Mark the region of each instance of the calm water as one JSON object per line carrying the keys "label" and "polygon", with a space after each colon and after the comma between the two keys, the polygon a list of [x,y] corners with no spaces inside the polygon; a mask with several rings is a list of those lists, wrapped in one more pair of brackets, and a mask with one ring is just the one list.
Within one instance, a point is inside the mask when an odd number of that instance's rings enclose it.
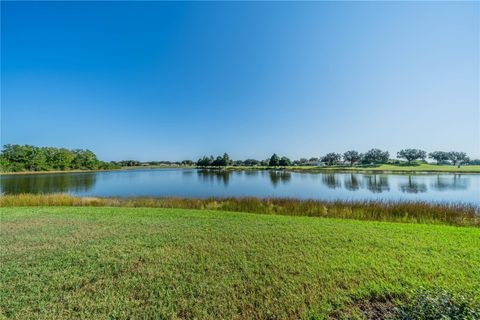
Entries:
{"label": "calm water", "polygon": [[415,175],[328,173],[298,173],[278,171],[242,171],[226,172],[190,169],[146,169],[122,171],[80,173],[21,175],[1,176],[0,191],[5,194],[30,193],[68,193],[81,196],[179,196],[183,197],[238,196],[279,197],[311,198],[315,199],[332,200],[340,199],[347,200],[380,199],[401,200],[458,201],[480,204],[480,175],[470,174],[419,174]]}

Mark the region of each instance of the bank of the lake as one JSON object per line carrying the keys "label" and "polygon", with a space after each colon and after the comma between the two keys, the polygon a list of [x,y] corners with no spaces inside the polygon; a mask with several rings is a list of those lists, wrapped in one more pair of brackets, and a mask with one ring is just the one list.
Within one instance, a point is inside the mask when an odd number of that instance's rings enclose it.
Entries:
{"label": "bank of the lake", "polygon": [[318,171],[343,172],[362,172],[385,173],[480,173],[480,165],[462,166],[461,167],[448,165],[422,164],[414,165],[410,166],[406,165],[380,164],[381,165],[361,166],[336,166],[314,167],[308,167],[288,168],[292,170]]}
{"label": "bank of the lake", "polygon": [[202,210],[142,208],[42,207],[0,208],[2,227],[0,236],[2,263],[0,267],[0,309],[4,317],[16,319],[37,318],[69,319],[74,318],[143,318],[260,319],[273,318],[286,319],[338,317],[364,314],[375,307],[384,312],[392,312],[392,306],[409,301],[416,290],[423,288],[428,292],[434,292],[440,288],[453,295],[460,294],[469,298],[473,306],[480,298],[480,230],[476,228],[302,217],[277,216]]}
{"label": "bank of the lake", "polygon": [[281,167],[259,166],[237,166],[215,167],[178,166],[166,165],[138,166],[123,167],[116,169],[80,170],[61,170],[39,171],[0,172],[0,175],[38,174],[70,173],[87,172],[118,171],[125,170],[129,170],[169,168],[188,169],[193,168],[232,171],[255,170],[282,170],[296,172],[338,172],[393,173],[480,173],[480,165],[460,166],[427,164],[405,165],[382,164],[378,165],[366,165],[348,166],[344,165],[332,166],[291,166]]}
{"label": "bank of the lake", "polygon": [[330,166],[292,166],[280,167],[258,166],[238,166],[216,167],[208,167],[208,169],[225,170],[233,171],[238,170],[282,170],[296,172],[347,172],[370,173],[405,173],[409,174],[414,173],[480,173],[480,165],[462,166],[461,167],[449,165],[424,164],[410,165],[378,164],[380,165],[368,165],[348,166],[344,165]]}
{"label": "bank of the lake", "polygon": [[42,174],[51,174],[72,173],[80,173],[99,172],[122,171],[129,170],[152,169],[170,169],[174,168],[183,169],[187,169],[196,168],[193,166],[182,166],[160,165],[156,165],[154,166],[137,166],[123,167],[115,169],[96,169],[74,170],[59,170],[37,171],[26,171],[10,172],[0,171],[0,175],[19,175]]}

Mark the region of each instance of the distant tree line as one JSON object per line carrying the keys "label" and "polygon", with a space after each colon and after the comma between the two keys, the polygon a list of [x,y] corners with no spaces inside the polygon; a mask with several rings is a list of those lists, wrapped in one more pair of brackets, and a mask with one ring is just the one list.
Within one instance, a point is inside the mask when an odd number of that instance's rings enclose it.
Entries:
{"label": "distant tree line", "polygon": [[[238,166],[265,166],[276,167],[299,166],[311,166],[326,165],[331,166],[341,164],[350,166],[392,163],[399,164],[398,160],[391,160],[389,152],[378,149],[371,149],[364,153],[353,150],[346,151],[342,154],[333,152],[326,154],[322,157],[303,158],[292,161],[288,157],[275,154],[264,160],[249,159],[243,160],[232,160],[227,153],[217,157],[205,156],[196,161],[184,160],[180,162],[160,161],[141,162],[136,160],[127,160],[106,162],[98,160],[97,156],[91,151],[87,149],[72,149],[49,147],[38,147],[27,145],[8,144],[3,146],[0,156],[0,168],[2,172],[15,171],[38,171],[83,169],[87,170],[104,169],[112,169],[126,167],[163,165],[182,166],[215,167]],[[457,166],[465,164],[480,164],[480,160],[470,160],[464,152],[452,151],[448,152],[440,151],[428,152],[418,149],[402,149],[397,154],[397,158],[406,160],[407,165],[419,160],[424,161],[427,157],[434,160],[439,164],[445,164],[450,163]]]}
{"label": "distant tree line", "polygon": [[64,148],[46,147],[39,147],[28,145],[7,144],[3,146],[0,156],[0,163],[1,171],[7,172],[12,171],[38,171],[61,170],[83,169],[87,170],[102,169],[112,169],[118,167],[111,163],[100,161],[94,153],[87,149],[74,149],[72,150]]}
{"label": "distant tree line", "polygon": [[[287,157],[274,154],[269,158],[264,160],[249,159],[245,160],[231,160],[226,152],[223,156],[218,156],[217,158],[205,156],[199,159],[196,163],[197,166],[202,167],[240,166],[266,166],[275,167],[321,165],[322,164],[330,166],[342,164],[347,164],[351,166],[358,165],[384,164],[389,163],[399,164],[399,161],[391,160],[389,152],[374,148],[362,153],[355,150],[351,150],[347,151],[342,154],[333,152],[328,153],[321,157],[303,158],[292,161]],[[412,162],[419,160],[424,161],[427,157],[434,160],[439,164],[443,164],[450,163],[454,165],[471,164],[480,164],[480,160],[470,160],[464,152],[450,151],[452,152],[435,151],[427,154],[427,152],[419,149],[402,149],[397,154],[397,158],[406,160],[407,164],[412,164]]]}
{"label": "distant tree line", "polygon": [[196,163],[196,165],[200,167],[217,166],[217,167],[222,166],[228,166],[232,165],[232,161],[227,153],[224,153],[223,156],[218,156],[215,158],[212,156],[209,157],[205,156],[204,157],[199,159]]}

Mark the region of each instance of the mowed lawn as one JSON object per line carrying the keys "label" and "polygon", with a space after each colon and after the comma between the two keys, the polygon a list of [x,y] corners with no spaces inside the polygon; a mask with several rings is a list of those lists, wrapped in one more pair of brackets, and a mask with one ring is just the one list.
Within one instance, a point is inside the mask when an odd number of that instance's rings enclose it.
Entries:
{"label": "mowed lawn", "polygon": [[420,163],[422,164],[410,165],[380,164],[379,165],[363,166],[329,166],[322,167],[312,166],[308,166],[288,167],[291,169],[302,171],[337,171],[380,172],[401,172],[407,173],[424,172],[467,173],[480,173],[480,165],[461,166],[459,169],[457,166],[428,164]]}
{"label": "mowed lawn", "polygon": [[1,237],[0,308],[4,317],[22,319],[54,318],[58,319],[89,318],[93,319],[162,318],[232,319],[273,318],[323,318],[335,311],[348,310],[362,302],[387,296],[407,296],[416,288],[444,288],[450,291],[480,295],[480,229],[476,228],[347,220],[323,218],[278,216],[212,211],[169,209],[69,207],[24,207],[20,208],[1,208]]}

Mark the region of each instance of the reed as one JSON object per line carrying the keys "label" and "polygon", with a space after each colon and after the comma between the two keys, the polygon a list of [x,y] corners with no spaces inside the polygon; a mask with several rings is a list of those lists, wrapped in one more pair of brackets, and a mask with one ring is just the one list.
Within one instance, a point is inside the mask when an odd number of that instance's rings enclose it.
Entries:
{"label": "reed", "polygon": [[137,207],[202,209],[266,214],[300,216],[325,217],[366,220],[413,223],[443,224],[461,226],[471,226],[480,227],[479,207],[472,204],[462,203],[430,203],[419,201],[398,202],[394,201],[335,201],[303,200],[287,198],[255,198],[251,197],[235,198],[174,198],[137,197],[117,198],[78,197],[64,194],[42,195],[24,194],[6,195],[0,197],[0,207],[27,206],[82,206]]}

